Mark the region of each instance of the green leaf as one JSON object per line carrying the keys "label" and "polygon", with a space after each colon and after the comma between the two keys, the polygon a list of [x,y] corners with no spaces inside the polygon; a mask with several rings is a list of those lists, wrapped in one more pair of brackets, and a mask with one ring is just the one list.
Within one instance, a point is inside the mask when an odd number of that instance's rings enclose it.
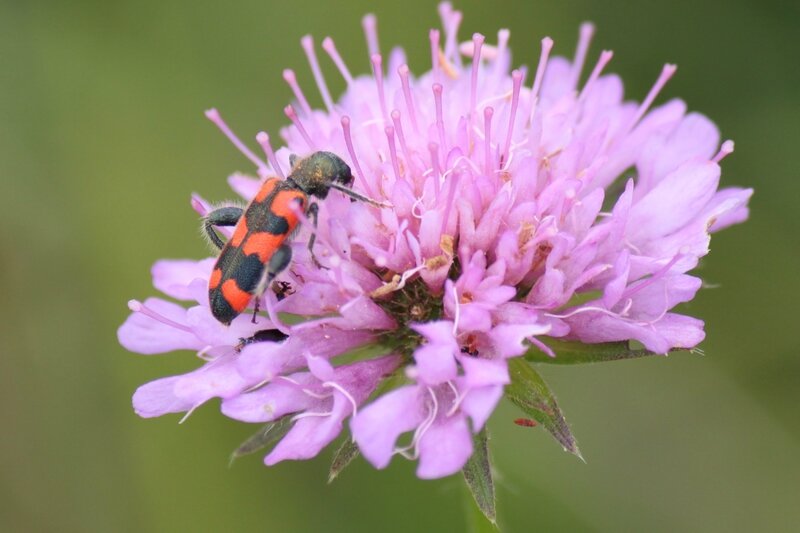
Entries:
{"label": "green leaf", "polygon": [[548,339],[544,342],[557,356],[552,357],[533,345],[525,355],[525,359],[531,362],[555,364],[576,364],[593,363],[637,358],[660,355],[644,349],[632,348],[628,341],[591,344],[572,341],[564,341],[552,339]]}
{"label": "green leaf", "polygon": [[331,466],[328,479],[329,484],[333,482],[338,476],[354,459],[360,455],[360,452],[357,445],[348,436],[342,443],[335,453]]}
{"label": "green leaf", "polygon": [[505,392],[506,397],[528,415],[544,426],[562,446],[566,450],[583,460],[576,442],[558,405],[555,397],[541,376],[528,362],[521,358],[514,358],[509,360],[509,370],[511,377],[511,383],[506,387]]}
{"label": "green leaf", "polygon": [[[473,437],[473,453],[462,470],[466,483],[475,502],[483,517],[496,527],[496,520],[495,497],[491,468],[488,451],[488,435],[485,427]],[[486,529],[476,527],[477,531]]]}
{"label": "green leaf", "polygon": [[291,428],[293,424],[291,416],[285,416],[276,421],[266,424],[250,437],[241,444],[231,455],[230,462],[233,463],[233,461],[243,456],[251,454],[276,443],[285,436]]}

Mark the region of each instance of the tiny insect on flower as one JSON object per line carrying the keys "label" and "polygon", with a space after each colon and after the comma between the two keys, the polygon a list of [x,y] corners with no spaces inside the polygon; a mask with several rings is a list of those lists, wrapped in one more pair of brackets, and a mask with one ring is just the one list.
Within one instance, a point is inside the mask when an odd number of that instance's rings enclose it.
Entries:
{"label": "tiny insect on flower", "polygon": [[[349,166],[337,156],[329,152],[316,152],[301,161],[295,156],[291,156],[292,172],[284,181],[276,177],[267,178],[256,195],[245,209],[229,206],[216,209],[204,217],[203,226],[211,242],[221,250],[209,280],[208,288],[210,307],[215,318],[226,325],[243,312],[255,297],[253,324],[259,309],[259,298],[275,277],[291,263],[292,252],[288,241],[300,222],[299,211],[303,211],[316,228],[319,205],[308,200],[310,195],[324,200],[332,187],[357,200],[381,207],[381,205],[349,189],[354,179]],[[236,226],[231,239],[224,243],[214,229],[215,226]],[[308,245],[314,265],[320,266],[313,253],[315,234],[311,234]]]}

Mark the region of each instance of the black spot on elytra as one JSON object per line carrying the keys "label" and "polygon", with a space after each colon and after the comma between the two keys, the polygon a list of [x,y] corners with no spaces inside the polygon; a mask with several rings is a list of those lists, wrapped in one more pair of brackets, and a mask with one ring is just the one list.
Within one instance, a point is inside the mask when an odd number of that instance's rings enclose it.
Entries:
{"label": "black spot on elytra", "polygon": [[287,220],[285,217],[277,215],[269,211],[264,227],[264,231],[274,235],[286,235],[289,231],[289,225]]}
{"label": "black spot on elytra", "polygon": [[238,264],[233,277],[237,285],[241,290],[252,293],[255,289],[260,281],[264,270],[264,265],[256,254],[252,254],[244,257],[242,261]]}
{"label": "black spot on elytra", "polygon": [[209,291],[209,301],[211,310],[214,317],[223,324],[229,325],[231,322],[238,314],[228,303],[223,296],[221,290],[217,289],[213,289]]}

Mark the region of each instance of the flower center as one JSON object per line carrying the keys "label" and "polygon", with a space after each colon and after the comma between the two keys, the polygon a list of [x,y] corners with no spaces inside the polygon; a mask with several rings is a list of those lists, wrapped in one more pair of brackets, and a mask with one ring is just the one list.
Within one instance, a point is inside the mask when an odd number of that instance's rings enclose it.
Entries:
{"label": "flower center", "polygon": [[402,289],[392,292],[389,298],[381,300],[375,300],[377,304],[395,319],[398,324],[397,329],[384,332],[381,336],[380,343],[410,360],[414,350],[422,343],[422,336],[408,326],[412,323],[417,323],[434,321],[440,319],[443,314],[443,303],[440,295],[434,295],[421,278],[416,278],[405,285]]}

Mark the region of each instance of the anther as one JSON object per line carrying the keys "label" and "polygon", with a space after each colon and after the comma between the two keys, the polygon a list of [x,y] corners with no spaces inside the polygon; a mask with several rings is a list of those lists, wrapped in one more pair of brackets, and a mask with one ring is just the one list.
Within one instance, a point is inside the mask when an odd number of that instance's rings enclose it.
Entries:
{"label": "anther", "polygon": [[373,74],[376,82],[376,86],[382,115],[384,122],[388,122],[388,117],[385,100],[383,81],[382,62],[382,58],[380,54],[373,54],[371,57],[371,61],[373,68]]}
{"label": "anther", "polygon": [[308,34],[301,39],[301,45],[305,52],[316,83],[324,103],[329,113],[334,113],[334,107],[332,98],[320,68],[319,63],[314,48],[313,38]]}
{"label": "anther", "polygon": [[266,164],[244,145],[244,144],[232,131],[226,124],[217,110],[213,108],[205,112],[206,117],[213,122],[241,153],[245,155],[249,160],[255,164],[258,169],[259,173],[261,173],[265,171]]}
{"label": "anther", "polygon": [[482,48],[485,40],[484,36],[478,33],[474,33],[472,41],[473,45],[472,68],[470,90],[470,108],[469,110],[470,126],[467,130],[471,132],[471,128],[474,117],[476,105],[478,72],[480,64]]}
{"label": "anther", "polygon": [[192,193],[190,201],[191,206],[201,217],[205,217],[211,210],[210,206],[198,195],[196,193]]}
{"label": "anther", "polygon": [[529,121],[532,125],[538,101],[538,95],[548,61],[549,56],[554,44],[553,40],[549,37],[544,37],[541,42],[541,51],[538,65],[530,96],[530,116]]}
{"label": "anther", "polygon": [[484,110],[484,137],[485,153],[484,170],[486,175],[490,176],[494,169],[493,158],[491,154],[491,125],[494,111],[492,107],[486,107]]}
{"label": "anther", "polygon": [[399,180],[401,176],[397,157],[397,153],[395,144],[394,139],[395,135],[395,131],[393,126],[385,126],[385,132],[389,148],[391,161],[395,176],[395,180]]}
{"label": "anther", "polygon": [[370,13],[366,15],[362,18],[362,27],[365,34],[368,50],[370,56],[380,53],[377,31],[377,20],[375,15]]}
{"label": "anther", "polygon": [[440,81],[439,64],[439,45],[440,35],[439,31],[435,29],[431,29],[429,33],[431,53],[431,58],[433,75],[433,79],[436,83]]}
{"label": "anther", "polygon": [[440,144],[444,152],[447,153],[447,145],[445,137],[443,114],[443,104],[442,100],[443,86],[438,83],[434,83],[432,87],[434,95],[435,106],[436,126],[438,131]]}
{"label": "anther", "polygon": [[391,116],[397,137],[399,141],[406,163],[407,167],[411,165],[411,160],[410,155],[405,139],[402,126],[400,111],[396,109],[391,112]]}
{"label": "anther", "polygon": [[731,140],[727,140],[723,142],[719,151],[712,160],[714,163],[718,163],[728,155],[734,152],[734,142]]}
{"label": "anther", "polygon": [[278,162],[274,152],[271,146],[269,135],[265,132],[261,131],[256,136],[256,140],[261,146],[270,164],[273,168],[273,170],[281,179],[285,178],[283,171]]}
{"label": "anther", "polygon": [[593,24],[586,22],[580,26],[579,35],[579,39],[573,63],[571,74],[571,81],[570,85],[574,90],[577,86],[592,37],[595,29]]}
{"label": "anther", "polygon": [[282,74],[283,79],[289,86],[293,92],[305,115],[310,117],[312,114],[312,110],[304,94],[298,84],[294,71],[290,69],[285,69]]}
{"label": "anther", "polygon": [[353,82],[353,78],[350,72],[335,46],[333,39],[327,36],[322,42],[322,47],[328,54],[336,66],[349,87]]}
{"label": "anther", "polygon": [[677,66],[672,64],[666,64],[663,68],[657,80],[645,99],[639,107],[629,127],[630,128],[637,124],[647,111],[661,90],[676,71]]}
{"label": "anther", "polygon": [[439,5],[439,11],[445,33],[445,38],[444,55],[447,60],[452,61],[460,68],[461,66],[460,58],[457,52],[457,36],[459,27],[463,17],[462,12],[454,10],[449,2],[444,2]]}
{"label": "anther", "polygon": [[579,101],[585,98],[592,86],[599,77],[604,68],[613,57],[613,51],[607,50],[601,51],[601,53],[598,61],[590,75],[590,76],[583,88],[578,98]]}
{"label": "anther", "polygon": [[128,302],[128,306],[131,311],[140,313],[150,318],[169,326],[186,332],[193,333],[192,329],[187,326],[174,321],[166,317],[137,300],[133,299]]}
{"label": "anther", "polygon": [[341,118],[341,123],[345,141],[351,160],[355,168],[356,173],[369,197],[373,197],[373,194],[365,175],[362,170],[354,149],[351,134],[351,119],[346,115]]}
{"label": "anther", "polygon": [[519,101],[519,97],[523,76],[522,72],[518,70],[514,70],[512,73],[512,81],[513,85],[511,107],[509,117],[509,122],[506,140],[501,156],[505,159],[508,158],[513,132],[517,109]]}
{"label": "anther", "polygon": [[405,102],[412,125],[416,133],[419,133],[419,130],[416,118],[416,112],[410,87],[409,78],[409,68],[405,63],[399,67],[397,72],[400,78]]}
{"label": "anther", "polygon": [[292,122],[306,142],[310,149],[313,150],[315,149],[315,145],[304,127],[292,105],[288,105],[283,109],[285,114]]}
{"label": "anther", "polygon": [[440,182],[442,174],[441,170],[441,166],[439,162],[439,145],[434,142],[428,143],[428,149],[430,154],[433,173],[435,195],[435,199],[438,203],[440,189],[441,185]]}
{"label": "anther", "polygon": [[493,74],[497,76],[502,73],[498,70],[506,64],[503,60],[505,55],[510,35],[510,31],[507,29],[500,29],[498,32],[498,40],[497,49],[494,60],[495,61]]}

